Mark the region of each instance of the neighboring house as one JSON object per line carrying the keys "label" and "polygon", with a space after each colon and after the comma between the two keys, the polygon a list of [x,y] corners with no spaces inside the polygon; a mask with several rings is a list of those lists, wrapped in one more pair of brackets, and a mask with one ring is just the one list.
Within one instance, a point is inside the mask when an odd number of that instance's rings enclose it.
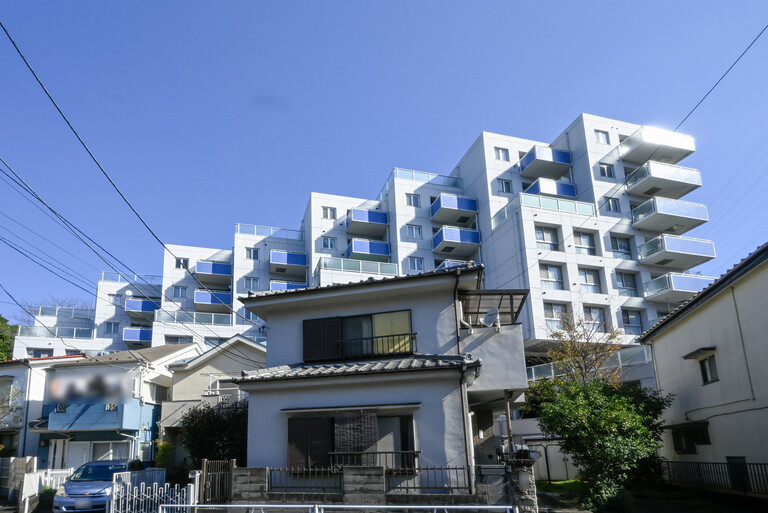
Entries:
{"label": "neighboring house", "polygon": [[[675,395],[672,404],[663,414],[665,426],[663,456],[673,462],[714,462],[728,465],[731,481],[739,477],[732,474],[746,463],[768,463],[768,347],[766,343],[768,331],[768,316],[765,311],[765,292],[768,287],[768,244],[764,244],[718,279],[714,283],[642,335],[641,340],[651,345],[658,387],[662,393]],[[714,466],[707,471],[714,472]]]}
{"label": "neighboring house", "polygon": [[214,405],[230,403],[246,399],[247,395],[240,391],[237,385],[231,382],[232,378],[241,376],[243,371],[263,368],[266,363],[266,347],[241,336],[235,336],[222,344],[209,350],[202,354],[171,363],[168,367],[172,374],[172,383],[168,400],[162,402],[162,411],[159,423],[161,439],[175,445],[174,458],[175,466],[181,466],[188,453],[177,441],[182,416],[190,409],[203,403]]}
{"label": "neighboring house", "polygon": [[75,468],[88,461],[137,458],[148,461],[153,458],[152,441],[157,438],[157,422],[160,416],[160,404],[166,399],[172,380],[168,365],[181,359],[198,355],[202,352],[196,344],[181,344],[121,352],[53,365],[47,371],[45,399],[41,416],[31,421],[29,425],[32,431],[39,433],[38,468]]}
{"label": "neighboring house", "polygon": [[249,395],[248,467],[338,468],[346,465],[383,466],[388,472],[417,467],[458,467],[472,478],[476,464],[497,463],[502,441],[487,443],[492,434],[493,420],[506,411],[527,387],[521,325],[515,323],[527,296],[527,290],[481,290],[482,266],[467,265],[403,277],[282,292],[263,292],[240,298],[247,308],[270,323],[267,368],[250,371],[234,381]]}

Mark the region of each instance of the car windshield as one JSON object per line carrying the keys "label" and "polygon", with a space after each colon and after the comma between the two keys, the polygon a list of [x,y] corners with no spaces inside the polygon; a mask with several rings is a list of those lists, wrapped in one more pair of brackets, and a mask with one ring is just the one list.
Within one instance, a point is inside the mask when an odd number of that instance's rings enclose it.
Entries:
{"label": "car windshield", "polygon": [[85,465],[81,467],[71,476],[70,481],[112,481],[113,474],[126,470],[124,464],[116,464],[112,465],[106,464],[104,465]]}

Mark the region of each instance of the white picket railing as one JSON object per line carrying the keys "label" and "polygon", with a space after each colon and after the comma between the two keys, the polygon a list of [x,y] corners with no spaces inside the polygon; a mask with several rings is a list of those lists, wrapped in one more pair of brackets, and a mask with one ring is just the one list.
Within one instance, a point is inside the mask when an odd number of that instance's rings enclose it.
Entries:
{"label": "white picket railing", "polygon": [[107,513],[158,513],[161,504],[180,505],[188,505],[196,503],[197,493],[193,485],[183,486],[165,483],[165,468],[151,468],[140,471],[115,473],[113,477],[112,493],[108,501],[107,508]]}
{"label": "white picket railing", "polygon": [[74,471],[73,467],[68,469],[62,469],[54,470],[48,469],[24,474],[20,488],[19,499],[19,513],[27,513],[30,511],[30,499],[40,494],[45,487],[49,488],[58,489]]}

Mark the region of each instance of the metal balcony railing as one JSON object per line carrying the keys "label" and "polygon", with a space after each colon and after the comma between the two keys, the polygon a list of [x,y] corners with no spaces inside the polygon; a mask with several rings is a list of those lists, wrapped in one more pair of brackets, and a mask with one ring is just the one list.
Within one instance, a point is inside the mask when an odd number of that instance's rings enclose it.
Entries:
{"label": "metal balcony railing", "polygon": [[409,355],[414,353],[416,349],[416,337],[417,333],[404,333],[391,335],[354,339],[340,340],[342,358],[347,359],[352,359],[375,356],[388,356]]}
{"label": "metal balcony railing", "polygon": [[338,451],[336,452],[328,452],[331,459],[331,465],[335,467],[346,466],[359,466],[382,467],[386,469],[395,469],[406,468],[410,469],[418,467],[418,461],[421,451],[380,451],[348,452]]}

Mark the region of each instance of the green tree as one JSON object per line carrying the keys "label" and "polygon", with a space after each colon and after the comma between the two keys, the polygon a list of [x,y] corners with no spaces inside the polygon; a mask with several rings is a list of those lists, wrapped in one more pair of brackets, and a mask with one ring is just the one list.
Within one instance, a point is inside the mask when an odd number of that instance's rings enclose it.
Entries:
{"label": "green tree", "polygon": [[8,324],[8,320],[1,315],[0,316],[0,361],[6,360],[10,360],[12,357],[13,342],[16,334],[17,327]]}
{"label": "green tree", "polygon": [[195,465],[199,468],[204,458],[217,460],[236,459],[238,464],[245,467],[247,458],[248,406],[247,401],[242,401],[227,405],[212,406],[208,404],[202,404],[187,411],[181,419],[181,431],[178,439],[187,449]]}

